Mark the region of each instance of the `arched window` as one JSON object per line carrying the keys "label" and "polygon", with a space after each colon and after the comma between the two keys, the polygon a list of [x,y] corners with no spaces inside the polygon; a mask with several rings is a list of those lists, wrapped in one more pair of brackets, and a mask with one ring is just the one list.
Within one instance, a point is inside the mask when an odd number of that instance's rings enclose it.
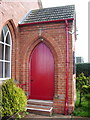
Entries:
{"label": "arched window", "polygon": [[11,78],[11,53],[12,43],[10,31],[7,25],[5,25],[2,30],[1,32],[0,39],[0,80],[3,80]]}

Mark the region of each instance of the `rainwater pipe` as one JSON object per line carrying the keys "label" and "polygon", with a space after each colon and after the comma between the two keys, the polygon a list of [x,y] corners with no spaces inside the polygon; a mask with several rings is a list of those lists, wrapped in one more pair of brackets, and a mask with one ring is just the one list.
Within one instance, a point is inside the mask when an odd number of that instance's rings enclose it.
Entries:
{"label": "rainwater pipe", "polygon": [[68,79],[69,69],[68,65],[69,61],[69,42],[68,29],[68,20],[65,20],[66,30],[66,90],[65,103],[64,114],[67,115],[68,113]]}
{"label": "rainwater pipe", "polygon": [[69,72],[68,74],[69,70],[68,72],[69,68],[68,66],[69,60],[69,48],[68,43],[69,45],[69,40],[68,31],[69,33],[68,28],[68,21],[73,20],[74,20],[74,18],[70,18],[68,19],[64,19],[56,20],[46,21],[36,22],[30,23],[26,23],[20,24],[19,22],[19,26],[32,25],[36,24],[49,23],[56,22],[65,21],[66,28],[65,26],[66,32],[66,90],[65,101],[64,114],[67,115],[68,113],[68,76]]}

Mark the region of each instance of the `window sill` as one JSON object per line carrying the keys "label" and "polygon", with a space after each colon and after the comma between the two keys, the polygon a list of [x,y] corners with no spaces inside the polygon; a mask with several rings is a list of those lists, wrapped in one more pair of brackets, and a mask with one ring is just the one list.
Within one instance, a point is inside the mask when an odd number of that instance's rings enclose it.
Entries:
{"label": "window sill", "polygon": [[0,81],[2,81],[10,79],[11,78],[0,78]]}

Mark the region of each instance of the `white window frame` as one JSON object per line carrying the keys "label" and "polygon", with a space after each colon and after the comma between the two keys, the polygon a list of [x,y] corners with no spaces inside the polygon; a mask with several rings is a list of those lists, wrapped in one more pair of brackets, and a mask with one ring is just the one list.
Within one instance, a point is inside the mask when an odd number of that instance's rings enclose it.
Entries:
{"label": "white window frame", "polygon": [[[8,30],[7,30],[5,35],[4,28],[3,26],[2,32],[3,30],[4,41],[2,41],[4,42],[0,41],[0,44],[4,45],[3,57],[4,58],[0,59],[0,62],[4,63],[3,66],[3,71],[2,75],[3,73],[3,78],[0,78],[0,80],[6,80],[11,78],[11,60],[12,48],[12,43],[11,34],[9,29],[7,25],[4,26],[6,26]],[[10,77],[5,77],[5,63],[9,63],[10,64],[9,68],[10,66],[10,72],[9,70],[10,74],[9,72],[10,76]],[[7,45],[10,49],[10,60],[5,60],[5,51]],[[6,39],[8,34],[9,34],[10,42],[10,44],[6,43]]]}

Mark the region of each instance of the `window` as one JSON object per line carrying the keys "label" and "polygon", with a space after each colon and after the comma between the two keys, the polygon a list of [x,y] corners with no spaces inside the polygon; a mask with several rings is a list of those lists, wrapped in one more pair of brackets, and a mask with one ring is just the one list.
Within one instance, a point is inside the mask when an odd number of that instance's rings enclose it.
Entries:
{"label": "window", "polygon": [[1,32],[0,39],[0,80],[3,80],[11,78],[11,50],[12,44],[11,35],[9,29],[7,25],[5,25],[2,30]]}

